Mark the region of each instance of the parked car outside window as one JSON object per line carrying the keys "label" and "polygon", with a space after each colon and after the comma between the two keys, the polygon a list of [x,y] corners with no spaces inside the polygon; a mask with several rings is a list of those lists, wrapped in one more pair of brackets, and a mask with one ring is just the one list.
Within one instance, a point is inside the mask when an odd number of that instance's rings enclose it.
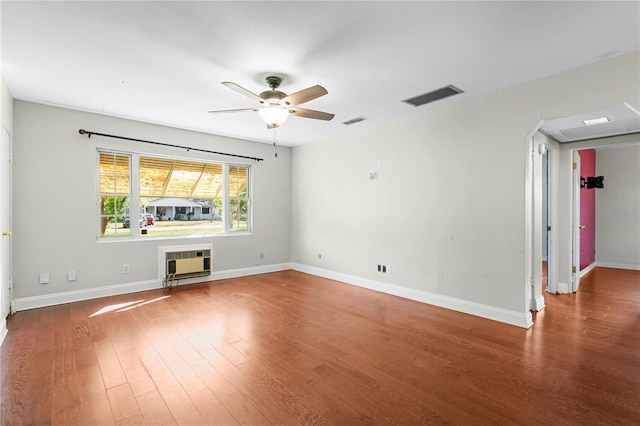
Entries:
{"label": "parked car outside window", "polygon": [[146,220],[146,224],[149,225],[154,225],[155,223],[155,218],[152,214],[146,213],[144,216]]}
{"label": "parked car outside window", "polygon": [[[144,214],[140,214],[139,217],[139,223],[141,228],[147,226],[147,219]],[[123,227],[126,228],[130,228],[130,218],[128,217],[124,219],[123,223]]]}

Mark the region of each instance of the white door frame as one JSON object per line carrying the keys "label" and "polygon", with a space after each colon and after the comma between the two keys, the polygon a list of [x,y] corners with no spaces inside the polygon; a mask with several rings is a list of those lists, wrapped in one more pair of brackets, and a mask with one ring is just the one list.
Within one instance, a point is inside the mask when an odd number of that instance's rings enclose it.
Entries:
{"label": "white door frame", "polygon": [[[542,177],[540,172],[541,168],[539,145],[535,140],[536,135],[545,121],[540,119],[527,136],[525,147],[526,151],[525,176],[525,273],[526,299],[527,309],[534,311],[540,311],[545,306],[542,288],[542,237],[543,233],[541,228],[542,218],[541,200],[535,197],[541,197]],[[552,226],[549,232],[549,238],[552,243],[548,254],[547,291],[556,293],[557,279],[558,258],[557,246],[553,242],[557,241],[557,226]],[[549,219],[551,223],[557,223],[556,183],[555,178],[556,174],[553,168],[550,172],[551,177],[549,187],[548,201],[551,205]],[[557,160],[558,150],[545,143],[545,148],[549,148],[552,167],[557,167]]]}
{"label": "white door frame", "polygon": [[572,199],[572,272],[572,285],[571,292],[577,292],[580,282],[580,245],[581,221],[581,213],[580,194],[581,178],[580,174],[581,160],[578,150],[573,150],[573,163],[572,186],[573,190]]}
{"label": "white door frame", "polygon": [[556,191],[554,190],[556,182],[556,176],[555,169],[557,162],[557,151],[552,145],[547,145],[545,158],[547,169],[547,184],[543,191],[546,191],[546,199],[547,203],[546,210],[543,214],[543,218],[548,219],[543,225],[543,232],[546,237],[547,245],[547,287],[546,292],[551,293],[557,292],[558,280],[557,282],[558,259],[556,242],[557,234],[557,226]]}
{"label": "white door frame", "polygon": [[11,313],[12,289],[12,272],[11,267],[12,263],[11,224],[11,178],[12,174],[11,167],[11,135],[7,128],[2,125],[0,141],[0,229],[2,233],[0,237],[0,252],[1,256],[0,271],[0,345],[6,334],[6,316]]}

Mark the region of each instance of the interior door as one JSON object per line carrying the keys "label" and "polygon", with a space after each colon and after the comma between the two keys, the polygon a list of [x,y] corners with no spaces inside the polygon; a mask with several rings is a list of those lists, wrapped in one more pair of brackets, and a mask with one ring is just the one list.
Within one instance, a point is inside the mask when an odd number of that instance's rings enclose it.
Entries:
{"label": "interior door", "polygon": [[581,220],[580,197],[581,186],[580,173],[581,167],[579,151],[573,151],[573,221],[572,232],[573,236],[572,249],[572,291],[575,292],[578,290],[580,282],[580,250]]}
{"label": "interior door", "polygon": [[11,199],[11,151],[10,134],[3,125],[2,129],[0,159],[0,193],[1,202],[0,209],[0,225],[2,233],[0,248],[1,259],[0,272],[0,319],[4,319],[10,312],[12,284],[11,265]]}
{"label": "interior door", "polygon": [[587,149],[578,151],[580,158],[580,172],[581,178],[580,201],[580,224],[581,228],[580,243],[580,271],[583,271],[595,262],[595,230],[596,200],[596,190],[592,188],[587,188],[583,179],[587,177],[596,175],[596,149]]}

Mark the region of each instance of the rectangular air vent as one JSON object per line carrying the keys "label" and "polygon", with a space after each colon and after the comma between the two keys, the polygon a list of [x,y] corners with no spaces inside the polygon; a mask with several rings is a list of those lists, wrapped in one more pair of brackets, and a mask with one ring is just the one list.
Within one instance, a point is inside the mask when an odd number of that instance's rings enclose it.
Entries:
{"label": "rectangular air vent", "polygon": [[363,117],[356,117],[354,118],[349,120],[342,123],[342,124],[347,125],[351,125],[365,120],[365,118]]}
{"label": "rectangular air vent", "polygon": [[407,99],[401,101],[416,107],[439,100],[444,98],[463,93],[463,91],[452,85],[449,85],[430,92]]}

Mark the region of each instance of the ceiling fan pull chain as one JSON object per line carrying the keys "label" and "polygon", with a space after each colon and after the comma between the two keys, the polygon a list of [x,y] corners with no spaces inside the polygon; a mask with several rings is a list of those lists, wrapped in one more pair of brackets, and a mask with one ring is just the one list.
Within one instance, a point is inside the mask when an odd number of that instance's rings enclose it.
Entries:
{"label": "ceiling fan pull chain", "polygon": [[277,127],[273,129],[273,143],[275,156],[277,159],[278,154],[277,153]]}

